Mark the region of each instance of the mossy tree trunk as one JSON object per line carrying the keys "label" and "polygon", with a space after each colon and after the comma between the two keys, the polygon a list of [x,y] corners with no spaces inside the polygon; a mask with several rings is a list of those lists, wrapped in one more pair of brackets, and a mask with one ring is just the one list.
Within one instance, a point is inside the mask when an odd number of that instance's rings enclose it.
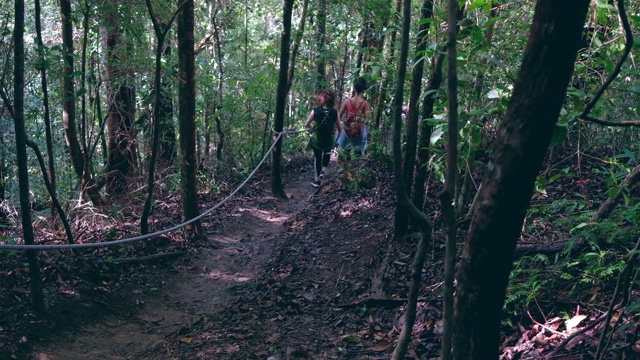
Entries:
{"label": "mossy tree trunk", "polygon": [[136,134],[134,126],[135,118],[135,92],[131,75],[126,63],[126,57],[131,55],[122,33],[123,29],[116,8],[107,8],[105,16],[106,27],[102,30],[103,34],[102,38],[106,59],[107,107],[108,144],[107,179],[107,191],[111,194],[119,195],[126,193],[127,178],[135,171],[137,157]]}

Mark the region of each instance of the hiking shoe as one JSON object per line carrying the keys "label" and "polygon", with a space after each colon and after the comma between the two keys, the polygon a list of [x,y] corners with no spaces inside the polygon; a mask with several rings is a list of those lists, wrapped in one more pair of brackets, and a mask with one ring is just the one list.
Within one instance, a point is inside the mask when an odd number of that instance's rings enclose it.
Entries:
{"label": "hiking shoe", "polygon": [[321,184],[320,180],[315,180],[311,182],[311,185],[316,188],[318,188],[322,185]]}
{"label": "hiking shoe", "polygon": [[322,171],[319,176],[320,179],[323,179],[325,174],[324,171]]}

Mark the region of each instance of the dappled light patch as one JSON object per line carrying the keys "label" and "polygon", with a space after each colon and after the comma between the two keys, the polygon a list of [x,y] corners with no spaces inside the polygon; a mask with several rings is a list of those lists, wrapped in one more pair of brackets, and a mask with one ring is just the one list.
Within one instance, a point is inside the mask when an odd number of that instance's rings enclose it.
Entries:
{"label": "dappled light patch", "polygon": [[246,282],[254,279],[254,275],[242,274],[229,274],[219,270],[213,270],[202,276],[209,278],[218,280],[222,280],[236,282]]}
{"label": "dappled light patch", "polygon": [[282,213],[257,209],[255,208],[241,208],[237,210],[240,212],[246,212],[259,219],[263,221],[272,223],[281,224],[288,220],[288,216],[284,216]]}
{"label": "dappled light patch", "polygon": [[361,199],[350,200],[346,200],[344,204],[340,206],[339,213],[339,217],[348,217],[352,215],[355,211],[362,210],[366,210],[372,208],[375,204],[368,198],[359,198]]}

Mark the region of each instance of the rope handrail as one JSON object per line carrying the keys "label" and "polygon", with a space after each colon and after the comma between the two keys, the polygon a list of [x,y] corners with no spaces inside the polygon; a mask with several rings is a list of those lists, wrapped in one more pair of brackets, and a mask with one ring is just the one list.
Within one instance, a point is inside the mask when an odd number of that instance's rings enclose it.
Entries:
{"label": "rope handrail", "polygon": [[246,185],[264,163],[275,146],[284,135],[296,134],[306,130],[300,131],[283,131],[279,133],[273,132],[279,135],[254,169],[240,185],[219,203],[195,217],[172,227],[161,230],[151,233],[123,239],[94,243],[58,244],[43,245],[7,244],[0,244],[0,249],[19,250],[59,250],[106,247],[123,244],[147,239],[162,235],[179,229],[191,224],[203,218],[220,207],[236,194],[240,190]]}

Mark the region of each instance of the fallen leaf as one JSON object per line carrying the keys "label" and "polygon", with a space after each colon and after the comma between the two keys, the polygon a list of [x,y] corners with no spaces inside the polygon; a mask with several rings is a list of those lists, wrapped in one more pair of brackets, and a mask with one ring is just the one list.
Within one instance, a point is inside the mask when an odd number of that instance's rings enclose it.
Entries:
{"label": "fallen leaf", "polygon": [[577,315],[565,322],[565,325],[568,333],[572,333],[576,327],[580,324],[581,321],[587,318],[587,316],[585,315]]}
{"label": "fallen leaf", "polygon": [[360,340],[360,337],[358,335],[352,334],[348,334],[350,335],[345,335],[340,339],[343,341],[356,341]]}
{"label": "fallen leaf", "polygon": [[280,339],[280,334],[274,334],[267,338],[267,342],[272,343],[272,344],[277,343]]}
{"label": "fallen leaf", "polygon": [[186,343],[190,343],[194,340],[191,338],[187,337],[183,337],[178,340],[181,342]]}
{"label": "fallen leaf", "polygon": [[378,352],[381,352],[389,350],[391,346],[391,344],[384,342],[380,342],[382,343],[379,343],[375,346],[370,349],[370,350]]}

